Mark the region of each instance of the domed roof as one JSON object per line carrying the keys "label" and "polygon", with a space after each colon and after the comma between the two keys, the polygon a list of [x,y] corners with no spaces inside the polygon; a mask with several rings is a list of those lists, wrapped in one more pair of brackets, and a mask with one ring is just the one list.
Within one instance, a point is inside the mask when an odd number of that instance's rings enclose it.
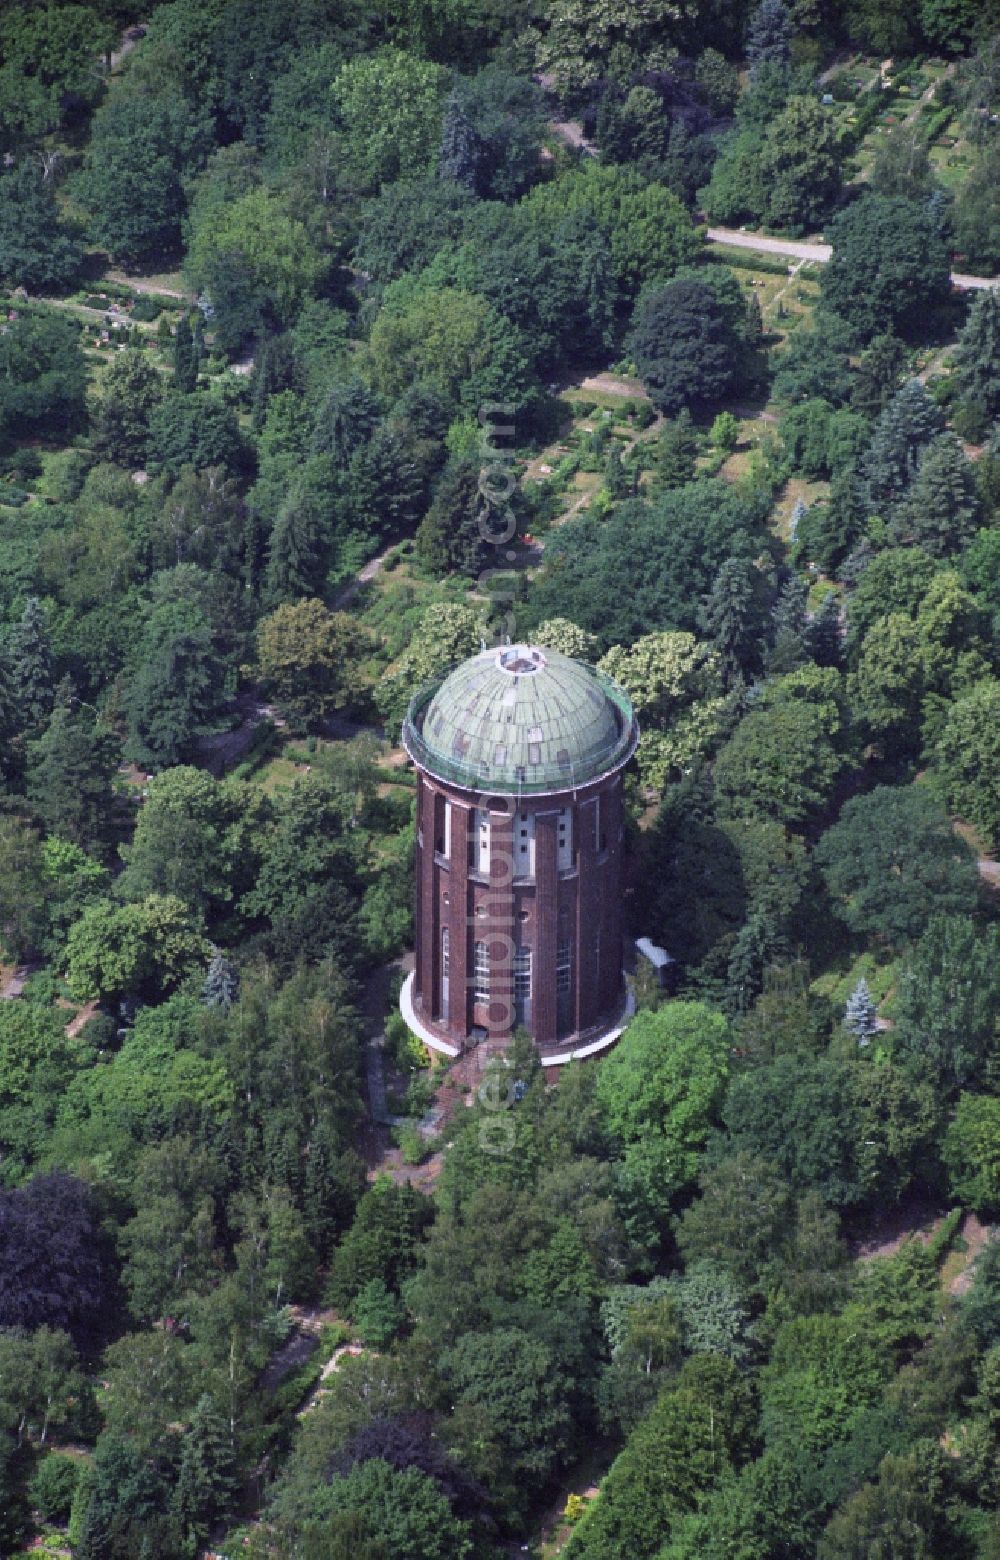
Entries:
{"label": "domed roof", "polygon": [[611,680],[589,667],[555,651],[522,644],[489,649],[462,663],[438,684],[416,694],[403,727],[403,742],[416,764],[445,781],[476,790],[523,793],[571,790],[623,765],[635,750],[639,732],[628,698]]}

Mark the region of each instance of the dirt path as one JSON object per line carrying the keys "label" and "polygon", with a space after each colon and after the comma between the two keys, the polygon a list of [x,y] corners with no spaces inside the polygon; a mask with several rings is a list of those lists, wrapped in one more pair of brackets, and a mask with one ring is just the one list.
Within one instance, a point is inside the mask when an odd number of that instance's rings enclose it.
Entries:
{"label": "dirt path", "polygon": [[65,1034],[67,1038],[74,1038],[78,1035],[89,1020],[97,1013],[99,1005],[95,999],[84,1005],[65,1027]]}
{"label": "dirt path", "polygon": [[24,987],[34,970],[35,966],[25,964],[17,966],[0,991],[0,1000],[11,1000],[19,998],[23,994]]}
{"label": "dirt path", "polygon": [[133,292],[190,301],[191,295],[183,290],[166,286],[131,275],[119,269],[109,269],[104,275],[103,280],[127,286]]}
{"label": "dirt path", "polygon": [[650,399],[641,381],[634,378],[604,372],[584,378],[579,385],[580,390],[620,396],[645,401]]}
{"label": "dirt path", "polygon": [[332,605],[333,610],[343,610],[355,597],[361,588],[379,575],[396,544],[385,549],[382,553],[368,562],[353,578],[340,588],[333,598]]}
{"label": "dirt path", "polygon": [[955,72],[955,63],[951,62],[947,67],[943,75],[939,80],[931,82],[918,99],[914,102],[902,123],[910,126],[917,118],[923,106],[933,101],[940,82],[952,78]]}
{"label": "dirt path", "polygon": [[966,1216],[961,1229],[961,1237],[965,1247],[962,1257],[962,1264],[958,1272],[951,1276],[947,1286],[949,1294],[955,1297],[962,1297],[972,1287],[975,1262],[993,1235],[993,1229],[982,1224],[975,1214],[970,1213]]}

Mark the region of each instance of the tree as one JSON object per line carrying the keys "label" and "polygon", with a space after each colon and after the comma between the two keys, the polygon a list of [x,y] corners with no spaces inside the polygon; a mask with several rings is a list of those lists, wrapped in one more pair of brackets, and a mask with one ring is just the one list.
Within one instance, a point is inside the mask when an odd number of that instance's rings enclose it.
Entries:
{"label": "tree", "polygon": [[539,88],[531,81],[495,66],[487,66],[472,77],[460,77],[445,102],[440,163],[441,174],[463,185],[483,199],[515,200],[537,177],[545,117],[544,98]]}
{"label": "tree", "polygon": [[88,849],[105,844],[109,836],[112,787],[120,756],[120,744],[112,731],[98,720],[90,707],[75,708],[70,701],[58,702],[41,737],[28,744],[27,795],[37,815],[51,832]]}
{"label": "tree", "polygon": [[17,961],[37,945],[44,933],[47,892],[41,848],[37,833],[17,817],[0,815],[0,942],[7,956]]}
{"label": "tree", "polygon": [[573,102],[606,73],[613,60],[623,77],[654,59],[664,59],[663,40],[670,35],[679,13],[671,0],[654,0],[640,11],[623,3],[595,7],[586,0],[568,0],[549,14],[536,51],[535,66],[540,71],[551,74],[556,91]]}
{"label": "tree", "polygon": [[14,285],[41,292],[65,288],[78,276],[82,260],[82,247],[61,223],[51,176],[47,177],[41,162],[24,155],[0,176],[0,273]]}
{"label": "tree", "polygon": [[666,632],[641,636],[628,650],[614,645],[599,663],[599,669],[626,689],[642,721],[645,735],[640,770],[644,786],[661,791],[670,775],[686,772],[713,743],[723,722],[723,707],[717,658],[689,633]]}
{"label": "tree", "polygon": [[948,1170],[951,1193],[965,1206],[970,1206],[987,1217],[992,1216],[1000,1203],[1000,1156],[997,1151],[1000,1122],[1000,1101],[994,1096],[962,1092],[942,1145],[942,1157]]}
{"label": "tree", "polygon": [[19,622],[10,634],[7,652],[10,669],[11,690],[16,703],[19,723],[24,730],[39,730],[52,710],[54,694],[53,658],[46,617],[36,596],[30,596],[27,601]]}
{"label": "tree", "polygon": [[843,1026],[854,1036],[859,1048],[867,1048],[878,1031],[877,1018],[877,1008],[867,983],[862,976],[846,1002]]}
{"label": "tree", "polygon": [[904,1456],[889,1454],[880,1463],[878,1482],[865,1484],[832,1516],[819,1541],[817,1552],[819,1560],[851,1560],[862,1554],[876,1560],[932,1560],[935,1555],[947,1551],[956,1537],[943,1515],[945,1480],[938,1448],[924,1445]]}
{"label": "tree", "polygon": [[174,988],[208,958],[208,946],[187,906],[175,896],[148,895],[141,903],[120,906],[103,899],[88,906],[70,931],[66,947],[66,977],[73,994],[82,1002],[125,994],[158,996]]}
{"label": "tree", "polygon": [[344,708],[359,691],[358,664],[364,649],[364,640],[354,619],[345,613],[330,613],[320,600],[313,598],[282,606],[260,621],[257,632],[258,665],[261,678],[291,720],[298,726],[311,730],[336,711]]}
{"label": "tree", "polygon": [[935,748],[935,758],[942,777],[949,805],[975,825],[989,848],[995,848],[1000,842],[1000,800],[996,780],[1000,761],[1000,683],[990,680],[978,684],[951,704]]}
{"label": "tree", "polygon": [[991,274],[1000,262],[1000,203],[997,196],[997,175],[1000,162],[995,144],[986,143],[982,146],[970,172],[959,190],[954,210],[955,241],[966,263]]}
{"label": "tree", "polygon": [[91,105],[103,86],[99,58],[109,53],[117,34],[112,22],[95,7],[69,4],[45,6],[44,10],[29,9],[13,14],[5,31],[3,61],[0,71],[0,123],[6,139],[36,138],[56,129],[74,106]]}
{"label": "tree", "polygon": [[232,1431],[218,1411],[211,1397],[206,1394],[200,1398],[181,1439],[180,1465],[171,1499],[171,1508],[186,1543],[195,1549],[204,1545],[213,1527],[226,1519],[233,1509],[238,1489]]}
{"label": "tree", "polygon": [[933,556],[946,556],[963,550],[977,530],[980,513],[974,470],[954,433],[943,433],[933,438],[924,448],[916,475],[903,501],[893,513],[890,531],[893,540],[906,545],[917,545]]}
{"label": "tree", "polygon": [[890,400],[875,426],[871,444],[863,459],[862,468],[869,507],[886,515],[906,494],[917,473],[925,451],[932,441],[943,432],[944,422],[940,411],[919,381],[911,379]]}
{"label": "tree", "polygon": [[214,468],[237,472],[246,460],[246,448],[235,413],[216,393],[196,390],[189,394],[167,393],[154,408],[149,419],[147,457],[150,467],[176,476],[185,466],[197,469]]}
{"label": "tree", "polygon": [[677,417],[666,422],[657,439],[652,482],[653,492],[658,493],[682,486],[694,478],[696,464],[697,444],[689,412],[684,407]]}
{"label": "tree", "polygon": [[197,602],[167,599],[150,609],[137,653],[137,668],[127,688],[124,703],[130,734],[125,750],[135,762],[156,769],[178,764],[188,755],[196,737],[209,729],[209,719],[218,706],[222,670],[214,647],[211,627]]}
{"label": "tree", "polygon": [[[705,276],[684,273],[662,287],[648,290],[639,300],[629,348],[656,409],[674,415],[683,405],[717,402],[745,378],[746,334],[727,287],[721,289]],[[738,307],[742,311],[742,302],[737,291]]]}
{"label": "tree", "polygon": [[474,578],[480,574],[494,553],[499,541],[513,541],[508,517],[512,512],[510,504],[494,504],[481,485],[482,467],[480,460],[465,458],[451,460],[439,479],[431,506],[416,533],[416,553],[424,567],[435,577],[456,571]]}
{"label": "tree", "polygon": [[227,1013],[238,998],[240,985],[238,973],[232,963],[220,950],[216,949],[213,954],[202,991],[202,1000],[207,1007],[220,1009]]}
{"label": "tree", "polygon": [[555,650],[574,659],[592,663],[596,661],[598,648],[596,638],[565,618],[551,618],[539,624],[533,629],[531,637],[534,644]]}
{"label": "tree", "polygon": [[135,348],[127,348],[117,353],[104,372],[95,418],[94,449],[98,456],[124,466],[137,467],[144,463],[149,445],[150,418],[164,395],[160,377],[147,354]]}
{"label": "tree", "polygon": [[363,189],[374,191],[396,179],[418,176],[429,171],[440,144],[443,94],[448,75],[443,68],[390,46],[346,62],[331,86],[343,128],[345,153],[353,176]]}
{"label": "tree", "polygon": [[619,1151],[618,1194],[627,1226],[642,1245],[654,1245],[666,1205],[693,1184],[700,1155],[720,1101],[728,1064],[729,1033],[725,1019],[699,1003],[674,1002],[654,1012],[641,1012],[632,1022],[621,1042],[599,1072],[596,1091],[604,1127]]}
{"label": "tree", "polygon": [[604,1479],[598,1497],[588,1505],[565,1550],[567,1560],[654,1560],[678,1519],[697,1509],[715,1484],[746,1457],[752,1433],[753,1416],[748,1391],[733,1362],[709,1355],[688,1361],[676,1381],[665,1386],[648,1416],[641,1420]]}
{"label": "tree", "polygon": [[903,123],[896,125],[880,136],[876,144],[870,179],[871,188],[881,197],[905,199],[914,202],[925,202],[932,191],[933,179],[926,137],[919,126]]}
{"label": "tree", "polygon": [[391,1555],[399,1560],[467,1560],[473,1551],[469,1525],[455,1516],[437,1483],[416,1467],[398,1471],[380,1458],[371,1458],[317,1490],[314,1516],[317,1526],[306,1524],[305,1533],[327,1533],[339,1517],[354,1515],[360,1519],[354,1540],[342,1550],[343,1555],[358,1554],[357,1541],[385,1547],[373,1548],[372,1560]]}
{"label": "tree", "polygon": [[867,418],[877,418],[899,388],[906,357],[904,344],[895,336],[888,332],[875,337],[859,357],[851,395],[851,406]]}
{"label": "tree", "polygon": [[0,1192],[0,1327],[32,1329],[47,1326],[67,1331],[80,1343],[92,1341],[108,1296],[110,1276],[92,1193],[85,1183],[63,1172],[56,1171],[34,1177],[19,1189]]}
{"label": "tree", "polygon": [[972,424],[983,431],[1000,413],[1000,298],[991,287],[977,293],[960,336],[955,355],[955,375],[962,400]]}
{"label": "tree", "polygon": [[624,299],[631,304],[646,283],[666,281],[681,268],[695,264],[702,246],[684,206],[677,196],[658,182],[646,180],[638,170],[590,161],[582,168],[559,179],[538,185],[526,198],[522,206],[530,222],[560,232],[574,218],[594,228],[603,237],[610,252],[613,273],[622,288]]}
{"label": "tree", "polygon": [[198,359],[195,352],[193,335],[188,314],[183,311],[176,327],[173,352],[174,382],[175,390],[187,394],[195,390],[198,378]]}
{"label": "tree", "polygon": [[236,352],[251,338],[291,323],[305,301],[316,289],[327,267],[305,224],[291,214],[285,199],[264,186],[253,188],[229,202],[205,202],[193,210],[185,269],[192,286],[207,295],[218,340],[227,352]]}
{"label": "tree", "polygon": [[565,1462],[572,1435],[570,1404],[572,1384],[549,1348],[539,1339],[520,1329],[509,1327],[483,1332],[467,1332],[442,1358],[444,1373],[455,1396],[458,1423],[477,1427],[477,1440],[486,1441],[488,1449],[472,1467],[481,1476],[494,1463],[513,1496],[519,1486],[540,1487]]}
{"label": "tree", "polygon": [[89,232],[118,264],[136,264],[177,249],[185,203],[182,178],[196,166],[206,147],[205,127],[194,116],[184,95],[166,84],[154,93],[126,87],[109,95],[94,118],[83,166],[75,181],[75,192],[89,215]]}
{"label": "tree", "polygon": [[760,665],[764,620],[759,574],[747,559],[735,558],[725,560],[717,573],[699,614],[699,625],[711,638],[720,658],[725,686],[729,689],[740,679],[752,674]]}
{"label": "tree", "polygon": [[871,194],[861,198],[827,225],[827,235],[834,251],[821,279],[823,303],[849,321],[859,338],[870,337],[881,331],[914,326],[927,312],[947,297],[949,286],[949,261],[946,246],[925,207],[913,202]]}
{"label": "tree", "polygon": [[962,916],[932,915],[908,957],[899,984],[895,1040],[902,1055],[913,1057],[927,1068],[941,1094],[984,1083],[995,1043],[1000,1009],[1000,935],[994,927],[982,935],[972,921]]}
{"label": "tree", "polygon": [[[841,155],[835,125],[830,115],[813,97],[793,96],[766,132],[759,155],[759,176],[765,192],[766,203],[762,214],[769,225],[795,232],[809,231],[819,225],[836,201],[841,187]],[[764,0],[782,9],[781,0]]]}
{"label": "tree", "polygon": [[975,906],[978,877],[971,851],[954,832],[944,808],[923,786],[877,787],[868,794],[852,798],[844,807],[839,820],[821,837],[816,854],[837,913],[855,933],[877,937],[896,949],[920,935],[929,913],[966,914]]}
{"label": "tree", "polygon": [[793,29],[788,11],[782,0],[762,0],[752,16],[747,31],[746,52],[751,68],[751,77],[758,75],[763,67],[788,64]]}
{"label": "tree", "polygon": [[99,1439],[92,1462],[78,1488],[73,1517],[74,1547],[81,1560],[99,1560],[102,1556],[141,1553],[143,1548],[164,1556],[164,1560],[178,1560],[173,1535],[160,1515],[167,1493],[160,1475],[125,1433],[106,1432]]}
{"label": "tree", "polygon": [[0,435],[22,437],[27,430],[41,429],[71,431],[83,420],[86,391],[86,366],[81,347],[78,322],[57,312],[18,308],[16,319],[6,320],[0,339]]}
{"label": "tree", "polygon": [[842,719],[835,700],[830,702],[800,697],[782,685],[788,681],[782,678],[765,707],[756,707],[746,715],[714,761],[713,780],[720,810],[725,816],[772,818],[791,827],[802,824],[828,804],[835,783],[845,764],[839,739]]}
{"label": "tree", "polygon": [[429,610],[422,619],[405,653],[374,689],[375,704],[389,730],[398,730],[414,691],[442,675],[459,662],[479,650],[488,631],[487,621],[478,610],[464,605],[451,604]]}
{"label": "tree", "polygon": [[231,899],[235,865],[232,857],[240,851],[233,827],[247,805],[240,793],[220,784],[206,771],[188,766],[166,768],[150,780],[143,805],[137,819],[131,843],[120,850],[127,866],[115,885],[121,898],[138,901],[150,894],[175,895],[200,916],[220,908]]}

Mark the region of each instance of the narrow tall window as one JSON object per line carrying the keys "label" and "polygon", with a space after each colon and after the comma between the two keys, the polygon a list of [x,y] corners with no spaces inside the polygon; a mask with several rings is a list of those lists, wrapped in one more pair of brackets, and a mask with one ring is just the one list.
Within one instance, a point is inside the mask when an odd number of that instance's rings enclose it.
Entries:
{"label": "narrow tall window", "polygon": [[527,949],[519,949],[515,952],[513,968],[515,1001],[523,1002],[529,999],[531,995],[531,951]]}
{"label": "narrow tall window", "polygon": [[559,871],[571,869],[573,862],[573,846],[572,809],[568,806],[561,809],[557,821],[557,867]]}
{"label": "narrow tall window", "polygon": [[556,989],[558,994],[565,995],[571,990],[571,942],[567,939],[559,942],[557,946],[556,961]]}
{"label": "narrow tall window", "polygon": [[450,859],[451,851],[452,805],[450,801],[446,800],[444,804],[443,849],[443,854],[446,859]]}
{"label": "narrow tall window", "polygon": [[443,927],[441,933],[441,972],[440,976],[441,996],[440,1008],[441,1016],[446,1022],[450,1016],[450,932],[448,927]]}
{"label": "narrow tall window", "polygon": [[478,1003],[485,1003],[490,1001],[490,963],[487,943],[483,941],[477,941],[474,946],[474,1000]]}
{"label": "narrow tall window", "polygon": [[476,809],[473,815],[472,852],[472,869],[486,875],[490,868],[490,825],[489,812],[484,809]]}

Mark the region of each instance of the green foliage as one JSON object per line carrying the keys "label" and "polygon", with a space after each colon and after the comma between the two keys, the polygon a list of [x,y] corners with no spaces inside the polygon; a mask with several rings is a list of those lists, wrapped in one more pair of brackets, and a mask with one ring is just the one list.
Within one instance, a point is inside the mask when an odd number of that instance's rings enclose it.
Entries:
{"label": "green foliage", "polygon": [[675,1385],[665,1386],[650,1414],[641,1422],[605,1478],[599,1494],[575,1528],[566,1550],[568,1560],[621,1560],[655,1556],[677,1521],[700,1505],[707,1491],[746,1456],[755,1427],[751,1395],[732,1363],[709,1355],[688,1362]]}
{"label": "green foliage", "polygon": [[846,804],[838,822],[822,837],[816,853],[837,913],[854,932],[874,936],[897,948],[920,935],[929,912],[959,915],[974,908],[977,882],[975,863],[967,846],[953,831],[947,814],[924,786],[896,787],[880,786],[867,795],[854,798]]}
{"label": "green foliage", "polygon": [[50,1452],[38,1464],[29,1487],[29,1497],[33,1509],[37,1510],[46,1521],[63,1524],[68,1520],[74,1495],[81,1472],[81,1460],[64,1453]]}
{"label": "green foliage", "polygon": [[81,420],[86,384],[86,371],[77,323],[53,310],[19,309],[15,320],[6,322],[0,338],[0,435],[8,436],[13,431],[36,430],[44,424],[49,430],[71,431]]}
{"label": "green foliage", "polygon": [[346,613],[330,613],[319,600],[312,598],[281,606],[259,623],[257,634],[258,664],[262,681],[296,729],[313,729],[332,713],[345,707],[359,690],[358,663],[366,643],[362,633]]}
{"label": "green foliage", "polygon": [[596,1088],[603,1124],[619,1155],[618,1195],[628,1225],[647,1240],[656,1238],[657,1225],[669,1204],[692,1185],[697,1171],[699,1158],[720,1103],[728,1066],[729,1034],[724,1018],[701,1004],[678,1002],[636,1016],[614,1052],[601,1066]]}
{"label": "green foliage", "polygon": [[[82,259],[82,248],[62,224],[51,181],[45,177],[41,163],[25,155],[0,177],[0,273],[15,285],[38,291],[60,289],[69,285],[79,273]],[[3,94],[3,86],[0,82],[0,100]]]}
{"label": "green foliage", "polygon": [[755,344],[742,294],[732,273],[716,269],[700,272],[684,271],[664,286],[644,292],[638,303],[629,348],[653,402],[659,410],[673,415],[683,406],[716,402],[732,390],[745,388],[754,378],[753,351]]}
{"label": "green foliage", "polygon": [[186,905],[175,896],[150,894],[138,903],[120,906],[102,900],[86,908],[69,933],[66,950],[67,978],[71,989],[81,1002],[108,995],[135,994],[148,990],[156,995],[172,988],[207,958],[208,947]]}
{"label": "green foliage", "polygon": [[991,680],[978,684],[951,704],[935,748],[935,756],[949,804],[962,816],[974,824],[989,848],[996,849],[1000,842],[1000,796],[994,781],[1000,762],[997,745],[1000,728],[1000,685]]}
{"label": "green foliage", "polygon": [[958,916],[930,916],[903,969],[895,1013],[900,1052],[920,1060],[940,1090],[949,1094],[957,1088],[983,1083],[995,1049],[1000,1018],[1000,936],[994,927],[981,935],[972,921]]}
{"label": "green foliage", "polygon": [[441,141],[442,101],[447,75],[442,68],[396,48],[388,47],[345,63],[334,80],[332,91],[343,128],[344,149],[352,176],[363,189],[377,191],[381,185],[428,172]]}
{"label": "green foliage", "polygon": [[166,83],[153,93],[124,88],[109,95],[95,115],[91,137],[81,170],[74,181],[74,192],[88,215],[90,236],[120,264],[136,264],[177,248],[185,205],[183,179],[197,164],[206,150],[206,132],[181,92]]}
{"label": "green foliage", "polygon": [[834,250],[821,278],[823,302],[849,322],[858,336],[865,337],[886,330],[916,326],[925,312],[946,299],[949,282],[948,256],[944,240],[926,209],[913,201],[867,194],[827,225],[827,236]]}

